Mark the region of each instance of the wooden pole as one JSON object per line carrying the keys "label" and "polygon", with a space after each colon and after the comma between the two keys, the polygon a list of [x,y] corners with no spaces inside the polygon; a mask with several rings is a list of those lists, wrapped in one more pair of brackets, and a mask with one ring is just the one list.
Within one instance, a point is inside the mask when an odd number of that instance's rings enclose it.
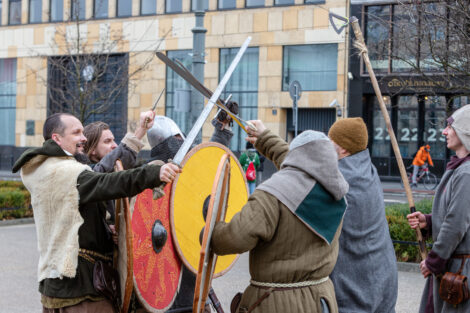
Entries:
{"label": "wooden pole", "polygon": [[[361,55],[369,73],[372,84],[375,92],[385,121],[399,169],[405,190],[411,214],[412,213],[416,212],[415,206],[408,178],[395,134],[391,124],[390,118],[379,87],[376,77],[369,59],[367,47],[357,18],[353,16],[350,20],[357,42],[357,46],[360,50]],[[427,255],[426,247],[420,229],[416,228],[416,234],[419,246],[420,253],[422,260],[426,259]]]}

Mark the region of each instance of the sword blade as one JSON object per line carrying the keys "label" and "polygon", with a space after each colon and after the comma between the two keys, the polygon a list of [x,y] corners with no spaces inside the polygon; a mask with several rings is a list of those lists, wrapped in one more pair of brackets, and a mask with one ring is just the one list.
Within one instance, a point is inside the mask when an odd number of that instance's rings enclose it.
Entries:
{"label": "sword blade", "polygon": [[159,101],[163,94],[166,89],[167,88],[163,88],[159,96],[155,102],[152,108],[152,111],[156,111],[155,110]]}
{"label": "sword blade", "polygon": [[251,37],[248,37],[243,44],[220,82],[215,91],[212,95],[207,104],[198,118],[195,123],[182,145],[174,157],[173,162],[178,165],[180,165],[184,157],[191,147],[200,130],[201,130],[204,123],[218,99],[235,69],[241,59],[249,44],[251,40]]}
{"label": "sword blade", "polygon": [[[156,54],[158,58],[171,68],[180,76],[188,82],[191,86],[197,90],[204,96],[209,99],[211,98],[213,93],[196,79],[192,74],[179,60],[175,60],[174,62],[161,52],[157,52]],[[256,131],[256,127],[252,124],[244,120],[237,115],[233,114],[225,105],[220,99],[217,99],[216,106],[227,113],[246,133],[247,130],[244,124]]]}

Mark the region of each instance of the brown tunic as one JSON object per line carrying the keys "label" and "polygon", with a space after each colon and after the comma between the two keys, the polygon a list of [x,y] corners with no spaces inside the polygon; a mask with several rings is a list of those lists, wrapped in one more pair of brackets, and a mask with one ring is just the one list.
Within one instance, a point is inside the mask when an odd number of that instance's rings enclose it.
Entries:
{"label": "brown tunic", "polygon": [[[318,280],[330,275],[335,265],[338,253],[338,239],[341,227],[337,231],[330,245],[312,232],[283,204],[276,198],[269,193],[259,190],[255,190],[242,210],[231,219],[230,223],[218,223],[215,227],[211,243],[212,248],[219,255],[250,251],[249,264],[251,279],[259,282],[280,283],[291,283]],[[291,290],[275,291],[264,300],[254,311],[270,313],[277,312],[295,312],[300,313],[313,312],[322,312],[320,298],[324,298],[332,313],[338,312],[332,281],[328,280],[320,284]],[[256,144],[258,151],[270,158],[279,167],[288,152],[288,145],[280,138],[269,132],[264,132],[259,138]],[[240,306],[248,308],[260,298],[267,290],[250,285],[244,292]]]}

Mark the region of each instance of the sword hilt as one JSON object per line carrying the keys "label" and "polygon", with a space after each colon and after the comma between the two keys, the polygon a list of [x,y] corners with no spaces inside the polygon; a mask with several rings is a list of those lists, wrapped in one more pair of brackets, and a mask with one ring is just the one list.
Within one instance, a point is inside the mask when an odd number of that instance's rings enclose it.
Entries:
{"label": "sword hilt", "polygon": [[[156,200],[157,200],[165,196],[164,188],[166,187],[167,183],[163,182],[160,186],[153,189],[153,199]],[[175,162],[171,159],[169,159],[167,163],[171,163],[170,162],[176,165],[181,168],[181,166],[177,163]]]}
{"label": "sword hilt", "polygon": [[157,200],[165,196],[164,187],[165,189],[166,183],[163,183],[162,185],[158,187],[153,189],[153,200]]}

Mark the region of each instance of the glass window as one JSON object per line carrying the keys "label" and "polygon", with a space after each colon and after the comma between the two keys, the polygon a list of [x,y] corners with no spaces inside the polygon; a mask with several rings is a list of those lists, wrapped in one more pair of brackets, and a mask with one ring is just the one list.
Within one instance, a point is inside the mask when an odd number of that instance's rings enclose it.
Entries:
{"label": "glass window", "polygon": [[[95,54],[72,57],[68,56],[48,58],[48,114],[59,112],[69,112],[80,117],[84,125],[96,121],[104,121],[109,125],[118,143],[126,133],[127,125],[128,55],[124,54],[106,55]],[[81,71],[74,71],[76,65]]]}
{"label": "glass window", "polygon": [[290,5],[294,4],[294,0],[275,0],[274,3],[274,5]]}
{"label": "glass window", "polygon": [[265,0],[246,0],[246,7],[260,7],[265,6]]}
{"label": "glass window", "polygon": [[[192,5],[191,6],[191,10],[194,11],[196,10],[197,2],[199,0],[191,0]],[[208,7],[209,3],[208,5],[209,0],[202,0],[203,4],[203,8],[206,12],[208,9]]]}
{"label": "glass window", "polygon": [[[258,77],[259,49],[256,47],[251,47],[247,49],[227,84],[222,95],[225,100],[232,93],[232,100],[239,104],[239,116],[245,120],[250,120],[257,119],[258,107]],[[230,65],[239,49],[240,48],[227,48],[225,49],[220,49],[219,79],[221,79]],[[242,129],[234,122],[233,129],[234,135],[231,141],[230,149],[236,151],[244,151],[246,144],[244,139],[246,135]]]}
{"label": "glass window", "polygon": [[[180,128],[183,133],[187,134],[190,130],[190,114],[189,109],[191,98],[191,87],[187,82],[167,66],[166,75],[166,115],[175,121],[175,122]],[[190,72],[192,68],[192,63],[191,50],[179,50],[177,51],[168,51],[167,55],[171,59],[180,61]]]}
{"label": "glass window", "polygon": [[[377,97],[374,96],[373,99],[374,102],[373,107],[373,119],[372,123],[373,127],[373,140],[371,145],[372,155],[374,157],[388,157],[390,154],[390,137],[388,133],[387,127],[382,113],[380,107]],[[389,96],[384,97],[384,102],[386,106],[390,115],[390,107],[391,101]]]}
{"label": "glass window", "polygon": [[178,13],[182,12],[182,0],[166,0],[166,8],[165,12],[168,13]]}
{"label": "glass window", "polygon": [[94,3],[94,18],[107,18],[108,16],[108,0],[95,0]]}
{"label": "glass window", "polygon": [[132,1],[126,0],[117,0],[117,16],[120,17],[127,17],[132,15]]}
{"label": "glass window", "polygon": [[62,2],[65,0],[51,0],[50,5],[50,21],[53,22],[59,21],[63,21],[63,7],[64,3]]}
{"label": "glass window", "polygon": [[156,0],[141,0],[141,15],[149,15],[156,14]]}
{"label": "glass window", "polygon": [[305,4],[312,4],[325,3],[325,0],[305,0]]}
{"label": "glass window", "polygon": [[84,20],[86,16],[86,0],[72,0],[72,14],[71,19],[74,20]]}
{"label": "glass window", "polygon": [[2,22],[2,1],[0,0],[0,26]]}
{"label": "glass window", "polygon": [[466,96],[458,96],[453,98],[452,105],[452,109],[449,108],[449,112],[453,112],[458,109],[465,105],[470,103],[470,96],[468,95],[464,95]]}
{"label": "glass window", "polygon": [[218,8],[221,9],[232,9],[236,8],[236,0],[219,0],[218,3]]}
{"label": "glass window", "polygon": [[15,145],[15,131],[16,109],[16,70],[17,72],[16,63],[16,59],[0,59],[0,132],[3,136],[0,136],[0,145]]}
{"label": "glass window", "polygon": [[38,23],[42,22],[42,0],[30,0],[29,3],[29,23]]}
{"label": "glass window", "polygon": [[402,4],[398,5],[394,5],[393,22],[392,66],[392,72],[408,72],[417,66],[417,58],[418,44],[417,40],[418,36],[418,31],[416,25],[418,18],[415,5],[409,5]]}
{"label": "glass window", "polygon": [[21,24],[21,0],[10,0],[9,5],[9,23],[10,25],[14,25]]}
{"label": "glass window", "polygon": [[432,159],[446,159],[446,142],[445,137],[442,132],[446,125],[447,114],[446,113],[447,104],[445,96],[425,96],[425,125],[423,137],[425,143],[429,144],[431,148],[430,151]]}
{"label": "glass window", "polygon": [[295,80],[299,81],[303,90],[310,91],[315,91],[336,90],[337,86],[337,44],[317,44],[311,45],[284,46],[283,71],[283,83],[282,90],[289,90],[290,83]]}
{"label": "glass window", "polygon": [[396,135],[399,147],[402,157],[407,158],[411,158],[418,149],[418,101],[416,96],[398,96],[398,100],[397,133]]}
{"label": "glass window", "polygon": [[452,20],[447,18],[446,11],[446,4],[442,3],[422,3],[423,9],[420,21],[420,31],[421,29],[420,38],[420,68],[427,71],[440,71],[444,62],[440,61],[447,58],[446,40],[448,27],[447,26],[447,22]]}
{"label": "glass window", "polygon": [[[384,5],[380,6],[370,6],[366,7],[366,41],[369,52],[370,61],[375,73],[387,73],[389,68],[389,41],[390,33],[389,29],[390,9],[390,5]],[[364,64],[365,72],[367,69]]]}

